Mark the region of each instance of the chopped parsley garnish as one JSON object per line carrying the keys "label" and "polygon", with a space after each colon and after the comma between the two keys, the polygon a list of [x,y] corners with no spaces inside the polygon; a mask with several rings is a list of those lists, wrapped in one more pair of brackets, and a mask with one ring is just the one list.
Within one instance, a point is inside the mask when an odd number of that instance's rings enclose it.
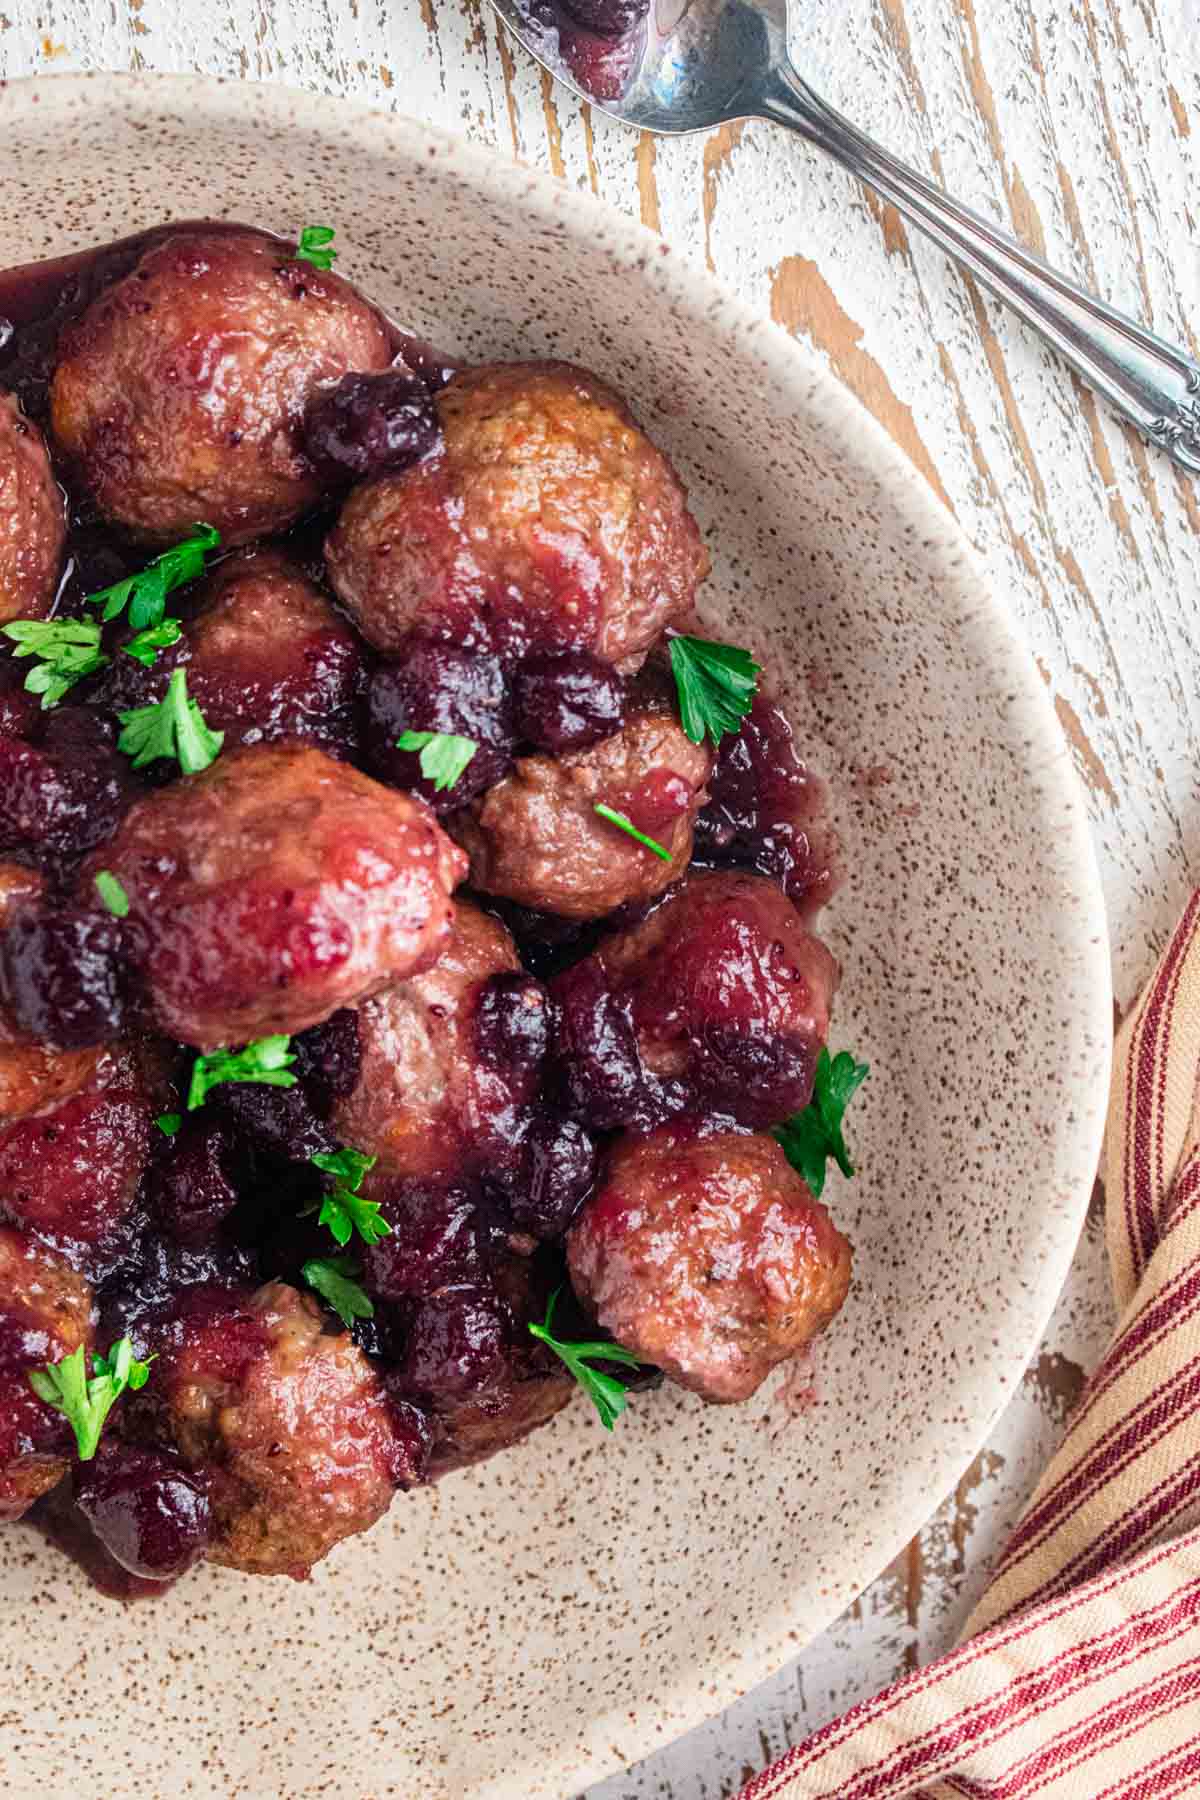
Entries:
{"label": "chopped parsley garnish", "polygon": [[178,1113],[164,1113],[156,1118],[154,1123],[163,1135],[169,1138],[174,1137],[180,1130],[182,1123],[182,1115]]}
{"label": "chopped parsley garnish", "polygon": [[564,1342],[554,1336],[552,1330],[553,1313],[562,1287],[550,1296],[543,1324],[530,1323],[529,1332],[545,1343],[563,1362],[591,1399],[605,1428],[610,1431],[627,1405],[626,1382],[604,1370],[588,1367],[589,1362],[601,1361],[634,1367],[641,1367],[641,1359],[623,1346],[610,1342]]}
{"label": "chopped parsley garnish", "polygon": [[362,1269],[350,1256],[308,1260],[304,1263],[301,1272],[306,1283],[319,1293],[339,1316],[348,1329],[356,1318],[370,1319],[374,1316],[374,1304],[356,1280]]}
{"label": "chopped parsley garnish", "polygon": [[94,879],[94,884],[100,899],[109,912],[118,918],[125,918],[131,909],[127,893],[117,877],[107,870],[101,870]]}
{"label": "chopped parsley garnish", "polygon": [[344,1148],[335,1153],[316,1153],[309,1160],[319,1169],[335,1178],[335,1186],[321,1200],[304,1209],[306,1214],[319,1210],[318,1223],[327,1226],[339,1246],[345,1247],[356,1231],[366,1244],[372,1245],[391,1234],[392,1226],[381,1216],[379,1202],[366,1199],[358,1191],[364,1176],[376,1163],[378,1157]]}
{"label": "chopped parsley garnish", "polygon": [[117,617],[128,607],[128,621],[136,633],[162,624],[167,594],[203,573],[207,554],[220,545],[220,533],[214,528],[197,524],[192,535],[154,559],[145,569],[108,587],[85,596],[85,604],[102,607],[102,621],[107,622]]}
{"label": "chopped parsley garnish", "polygon": [[446,791],[455,785],[476,753],[478,746],[474,740],[460,735],[407,730],[396,741],[397,747],[405,751],[420,752],[419,761],[422,775],[433,784],[436,791]]}
{"label": "chopped parsley garnish", "polygon": [[296,1085],[297,1077],[289,1071],[296,1058],[289,1052],[291,1039],[286,1035],[272,1035],[253,1041],[238,1051],[219,1050],[213,1053],[199,1055],[193,1066],[187,1098],[187,1110],[192,1111],[200,1107],[213,1087],[227,1083],[252,1083],[287,1088]]}
{"label": "chopped parsley garnish", "polygon": [[132,758],[135,770],[161,758],[176,759],[185,774],[195,774],[207,768],[217,757],[224,739],[224,733],[210,730],[197,703],[188,696],[186,670],[179,667],[172,672],[163,701],[120,713],[122,728],[117,747]]}
{"label": "chopped parsley garnish", "polygon": [[125,1336],[111,1347],[108,1357],[93,1355],[93,1376],[86,1376],[86,1353],[83,1345],[59,1362],[29,1371],[28,1380],[36,1396],[65,1415],[75,1435],[79,1458],[85,1461],[94,1458],[108,1413],[125,1389],[137,1390],[144,1386],[150,1374],[149,1362],[135,1360],[131,1340]]}
{"label": "chopped parsley garnish", "polygon": [[595,803],[594,810],[597,814],[623,831],[639,843],[668,863],[672,860],[671,852],[658,842],[637,829],[626,815],[602,803]]}
{"label": "chopped parsley garnish", "polygon": [[295,260],[304,260],[321,270],[329,272],[339,253],[330,247],[336,235],[335,228],[324,226],[308,226],[301,229],[298,245],[293,254]]}
{"label": "chopped parsley garnish", "polygon": [[182,635],[181,623],[177,618],[163,618],[160,623],[140,631],[122,647],[124,652],[147,667],[153,666],[160,649],[177,643]]}
{"label": "chopped parsley garnish", "polygon": [[852,1177],[854,1173],[843,1135],[842,1122],[846,1106],[868,1074],[868,1065],[857,1063],[849,1052],[842,1051],[832,1058],[824,1046],[817,1059],[812,1100],[806,1108],[790,1117],[773,1132],[793,1167],[802,1175],[815,1197],[821,1197],[825,1181],[827,1161],[831,1156],[845,1177]]}
{"label": "chopped parsley garnish", "polygon": [[52,708],[79,680],[105,667],[109,659],[100,650],[100,624],[91,619],[62,619],[47,621],[18,620],[3,627],[3,632],[15,645],[13,655],[17,658],[32,656],[39,658],[38,664],[27,673],[24,684],[26,691],[41,695],[42,709]]}
{"label": "chopped parsley garnish", "polygon": [[736,734],[753,702],[760,668],[743,648],[683,635],[670,640],[670,659],[679,699],[681,720],[685,734],[698,745],[707,735],[715,746],[720,744],[723,734]]}

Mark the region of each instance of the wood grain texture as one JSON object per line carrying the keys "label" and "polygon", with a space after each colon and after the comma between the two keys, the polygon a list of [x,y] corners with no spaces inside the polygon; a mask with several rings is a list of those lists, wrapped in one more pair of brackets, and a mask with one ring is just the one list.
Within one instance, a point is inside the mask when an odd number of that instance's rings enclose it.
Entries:
{"label": "wood grain texture", "polygon": [[[1200,871],[1200,714],[1195,615],[1200,598],[1200,490],[1110,417],[1035,339],[853,181],[788,135],[756,123],[658,143],[626,132],[558,90],[502,38],[483,0],[48,0],[0,0],[0,77],[61,67],[195,70],[353,95],[465,134],[594,193],[657,230],[813,348],[866,403],[965,527],[1047,682],[1086,786],[1110,914],[1118,1001],[1127,1005]],[[978,209],[1017,230],[1055,262],[1196,351],[1200,310],[1200,4],[1184,0],[797,0],[796,59],[837,106]],[[1042,1351],[985,1452],[910,1550],[798,1663],[707,1727],[596,1791],[593,1800],[710,1800],[842,1707],[946,1645],[968,1612],[996,1548],[1060,1431],[1065,1411],[1110,1324],[1099,1215],[1094,1216]]]}

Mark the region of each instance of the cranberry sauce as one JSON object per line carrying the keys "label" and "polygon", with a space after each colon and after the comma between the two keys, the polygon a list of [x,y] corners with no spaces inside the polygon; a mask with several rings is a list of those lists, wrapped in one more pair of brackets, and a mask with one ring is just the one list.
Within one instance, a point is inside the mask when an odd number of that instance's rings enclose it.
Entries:
{"label": "cranberry sauce", "polygon": [[792,727],[779,707],[760,694],[738,734],[724,738],[709,786],[710,798],[696,824],[694,863],[699,868],[748,868],[777,880],[799,910],[811,918],[828,902],[839,882],[831,860],[835,846],[822,819],[825,796],[823,784],[806,768],[797,751]]}

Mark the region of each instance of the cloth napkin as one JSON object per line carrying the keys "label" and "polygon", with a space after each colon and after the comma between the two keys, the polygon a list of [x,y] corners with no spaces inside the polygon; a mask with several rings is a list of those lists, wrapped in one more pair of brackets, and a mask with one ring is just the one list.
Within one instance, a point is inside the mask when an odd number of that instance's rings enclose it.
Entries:
{"label": "cloth napkin", "polygon": [[1118,1035],[1105,1148],[1108,1249],[1120,1323],[1071,1420],[1066,1436],[1021,1519],[957,1649],[896,1683],[799,1744],[744,1788],[739,1800],[889,1800],[893,1795],[939,1800],[1159,1800],[1200,1793],[1200,1074],[1200,893],[1194,896],[1143,996]]}

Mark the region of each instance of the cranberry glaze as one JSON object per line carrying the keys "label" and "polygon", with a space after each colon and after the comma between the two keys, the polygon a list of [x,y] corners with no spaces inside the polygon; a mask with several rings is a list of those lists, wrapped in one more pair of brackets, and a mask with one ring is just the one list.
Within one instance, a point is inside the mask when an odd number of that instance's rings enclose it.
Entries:
{"label": "cranberry glaze", "polygon": [[[368,298],[261,231],[190,223],[0,277],[0,621],[96,619],[84,602],[204,523],[222,534],[204,572],[167,601],[182,630],[150,663],[128,654],[129,620],[104,624],[102,665],[43,707],[8,636],[0,639],[0,1520],[29,1517],[121,1600],[157,1595],[201,1560],[293,1578],[384,1513],[396,1493],[517,1444],[576,1394],[565,1363],[532,1331],[552,1301],[559,1339],[613,1337],[644,1365],[606,1365],[635,1391],[670,1377],[716,1403],[743,1399],[836,1313],[849,1281],[849,1248],[768,1131],[808,1101],[839,971],[813,929],[832,882],[818,829],[819,797],[781,712],[761,693],[739,731],[714,748],[684,734],[667,652],[709,567],[680,479],[620,396],[589,372],[553,361],[458,367],[401,332]],[[126,1338],[151,1375],[116,1401],[95,1458],[79,1462],[69,1422],[30,1387],[30,1371]],[[160,704],[179,671],[220,749],[207,768],[186,775],[170,754],[136,768],[118,743],[123,713]],[[643,23],[641,0],[572,0],[551,18],[573,67],[604,92]],[[227,1080],[188,1107],[195,1059],[285,1037],[292,1085]],[[406,732],[469,739],[471,759],[448,786]],[[362,1303],[339,1316],[310,1270],[341,1255]],[[343,1243],[328,1222],[347,1196],[329,1162],[349,1148],[365,1157]],[[662,857],[596,812],[602,803],[664,848]]]}

